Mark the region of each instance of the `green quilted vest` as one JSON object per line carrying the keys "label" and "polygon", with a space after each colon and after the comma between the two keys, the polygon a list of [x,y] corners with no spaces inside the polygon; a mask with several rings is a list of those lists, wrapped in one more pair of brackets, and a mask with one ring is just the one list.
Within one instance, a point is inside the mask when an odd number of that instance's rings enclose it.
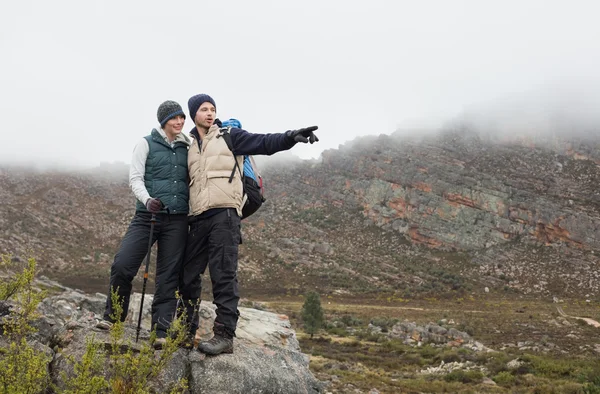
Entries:
{"label": "green quilted vest", "polygon": [[[160,199],[163,204],[169,208],[170,214],[187,214],[189,209],[188,166],[187,168],[188,145],[182,142],[176,142],[172,148],[156,130],[152,130],[151,135],[144,137],[148,141],[149,151],[145,166],[145,186],[151,197]],[[137,200],[136,207],[136,211],[148,212],[144,204]]]}

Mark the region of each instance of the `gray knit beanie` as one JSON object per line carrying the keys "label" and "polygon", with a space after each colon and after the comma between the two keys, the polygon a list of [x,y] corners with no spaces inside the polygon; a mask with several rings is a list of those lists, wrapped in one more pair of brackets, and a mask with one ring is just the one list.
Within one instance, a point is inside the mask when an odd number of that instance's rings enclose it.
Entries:
{"label": "gray knit beanie", "polygon": [[167,121],[179,115],[183,116],[185,120],[186,116],[183,111],[181,106],[175,101],[167,100],[160,105],[157,112],[157,117],[159,122],[162,128],[167,122]]}

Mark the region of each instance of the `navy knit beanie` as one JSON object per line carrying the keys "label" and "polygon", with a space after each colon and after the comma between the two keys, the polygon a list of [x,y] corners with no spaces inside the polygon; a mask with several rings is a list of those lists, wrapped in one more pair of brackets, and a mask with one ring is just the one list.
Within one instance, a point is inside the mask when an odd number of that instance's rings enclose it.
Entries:
{"label": "navy knit beanie", "polygon": [[185,120],[186,116],[183,111],[181,106],[175,101],[167,100],[160,105],[157,112],[157,117],[162,129],[167,122],[167,121],[177,116],[181,115]]}
{"label": "navy knit beanie", "polygon": [[210,102],[216,109],[216,105],[214,100],[210,96],[206,94],[199,94],[191,97],[188,101],[188,105],[189,113],[191,118],[195,123],[195,117],[198,110],[201,105],[205,102]]}

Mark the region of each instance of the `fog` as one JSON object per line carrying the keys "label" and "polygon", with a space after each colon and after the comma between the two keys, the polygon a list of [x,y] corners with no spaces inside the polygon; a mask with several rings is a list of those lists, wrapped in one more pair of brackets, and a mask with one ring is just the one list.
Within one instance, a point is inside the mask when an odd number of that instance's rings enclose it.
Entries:
{"label": "fog", "polygon": [[550,137],[556,137],[564,139],[577,138],[600,139],[600,84],[594,83],[578,83],[564,84],[554,83],[517,95],[499,98],[468,109],[454,119],[453,122],[466,124],[483,135],[498,140],[508,140],[516,138],[530,138],[534,140],[539,140]]}
{"label": "fog", "polygon": [[[317,124],[320,143],[296,146],[289,154],[276,154],[278,160],[290,155],[305,159],[317,159],[323,150],[333,149],[360,136],[390,134],[398,130],[413,135],[436,132],[456,123],[470,124],[481,131],[500,137],[526,134],[563,133],[597,135],[600,76],[600,24],[596,23],[600,8],[596,1],[522,1],[484,2],[472,0],[442,1],[300,1],[281,2],[261,0],[251,3],[239,0],[208,3],[192,1],[169,2],[145,1],[88,3],[66,0],[51,3],[35,0],[6,4],[0,17],[0,112],[3,122],[0,144],[0,163],[66,170],[98,167],[102,163],[129,163],[134,144],[157,125],[156,109],[163,100],[177,100],[187,113],[187,98],[198,93],[209,93],[216,101],[219,118],[237,117],[249,132],[272,133]],[[186,133],[193,127],[190,119],[186,119]]]}

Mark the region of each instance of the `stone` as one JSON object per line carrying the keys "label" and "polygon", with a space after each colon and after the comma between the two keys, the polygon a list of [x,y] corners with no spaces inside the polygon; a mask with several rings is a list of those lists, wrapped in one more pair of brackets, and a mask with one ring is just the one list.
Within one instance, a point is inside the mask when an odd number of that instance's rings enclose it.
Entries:
{"label": "stone", "polygon": [[[309,369],[309,357],[301,352],[298,340],[287,316],[280,314],[248,308],[240,308],[239,324],[234,341],[234,353],[208,357],[196,350],[179,349],[148,388],[154,393],[169,392],[176,382],[183,378],[189,379],[189,393],[280,393],[285,394],[306,393],[323,393],[325,385],[314,377]],[[72,375],[73,367],[69,357],[79,361],[85,352],[88,339],[93,337],[105,349],[111,344],[110,333],[94,327],[100,316],[87,308],[102,310],[107,296],[89,295],[67,288],[62,293],[45,299],[39,306],[39,312],[43,314],[35,323],[40,331],[32,340],[37,351],[48,354],[49,368],[58,388],[64,387],[63,374]],[[140,342],[135,342],[139,293],[132,296],[132,304],[137,304],[137,308],[131,308],[125,323],[125,340],[121,346],[121,350],[131,349],[134,353],[140,351],[140,346],[149,339],[149,312],[153,296],[147,294],[144,301],[143,326],[140,335]],[[204,338],[211,335],[215,314],[215,306],[202,301],[200,311],[201,325],[197,335]],[[51,343],[61,349],[57,354],[47,346]],[[0,335],[0,347],[7,346]],[[5,308],[8,314],[11,309]]]}
{"label": "stone", "polygon": [[509,361],[506,366],[510,369],[513,370],[519,368],[522,364],[523,366],[524,362],[518,359],[514,359],[510,361]]}

